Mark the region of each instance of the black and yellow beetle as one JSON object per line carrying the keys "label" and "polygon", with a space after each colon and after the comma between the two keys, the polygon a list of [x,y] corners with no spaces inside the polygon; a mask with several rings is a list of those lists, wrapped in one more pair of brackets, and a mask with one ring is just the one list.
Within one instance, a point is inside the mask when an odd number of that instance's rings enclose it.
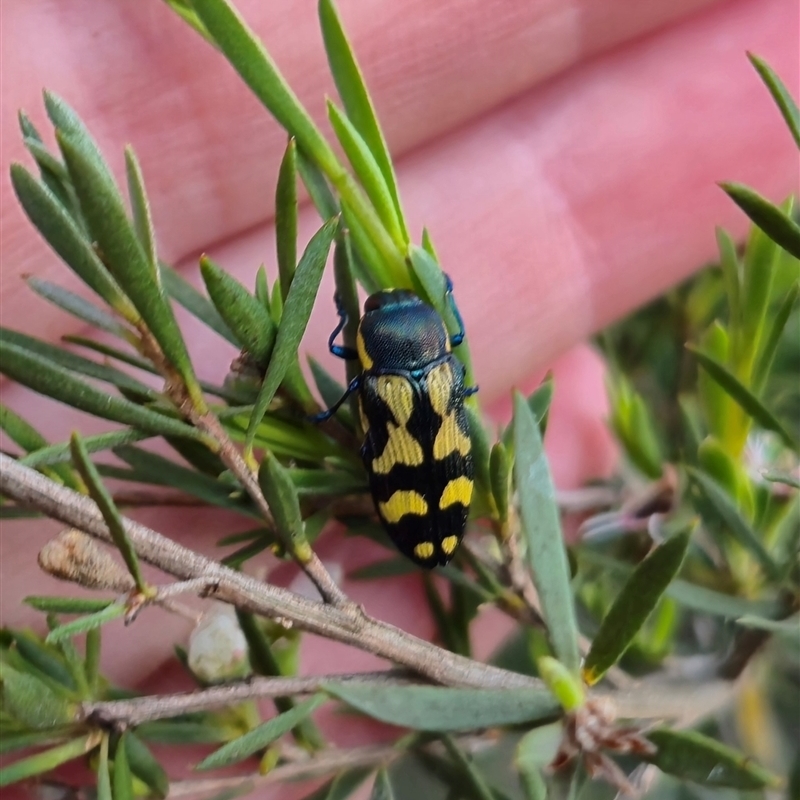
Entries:
{"label": "black and yellow beetle", "polygon": [[351,382],[341,400],[315,419],[319,422],[330,417],[352,392],[358,392],[358,409],[365,437],[361,450],[376,510],[388,533],[400,552],[425,569],[448,563],[464,535],[473,488],[473,461],[464,398],[478,389],[464,386],[465,367],[451,352],[464,338],[462,321],[452,298],[452,283],[447,278],[447,295],[461,330],[451,338],[440,315],[410,290],[396,289],[380,291],[367,298],[358,329],[356,351],[334,343],[346,322],[346,314],[337,299],[340,322],[329,338],[329,349],[335,356],[360,361],[361,373]]}

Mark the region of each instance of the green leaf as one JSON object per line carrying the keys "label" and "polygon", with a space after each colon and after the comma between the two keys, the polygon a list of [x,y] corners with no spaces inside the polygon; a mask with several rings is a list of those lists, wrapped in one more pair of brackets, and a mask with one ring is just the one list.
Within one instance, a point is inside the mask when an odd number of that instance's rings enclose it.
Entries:
{"label": "green leaf", "polygon": [[775,471],[770,471],[763,473],[764,479],[771,482],[781,483],[796,489],[800,489],[800,478],[794,475],[788,473]]}
{"label": "green leaf", "polygon": [[550,656],[545,655],[538,658],[536,663],[539,675],[559,702],[565,712],[570,713],[574,712],[579,708],[584,705],[586,697],[582,680],[576,676],[558,661]]}
{"label": "green leaf", "polygon": [[120,370],[105,364],[101,364],[78,355],[62,348],[12,330],[0,328],[0,335],[4,343],[21,347],[56,364],[65,369],[109,383],[137,397],[151,401],[159,401],[162,397],[146,385]]}
{"label": "green leaf", "polygon": [[87,631],[84,652],[83,670],[88,689],[87,694],[88,698],[93,698],[98,695],[98,691],[101,649],[101,637],[100,628]]}
{"label": "green leaf", "polygon": [[294,139],[290,139],[280,166],[276,190],[275,213],[276,245],[281,297],[285,300],[292,282],[297,262],[297,219],[298,209],[297,186],[297,147]]}
{"label": "green leaf", "polygon": [[56,135],[69,170],[85,217],[92,235],[103,255],[104,262],[138,310],[167,358],[180,374],[197,408],[203,410],[205,405],[187,350],[172,310],[160,282],[160,277],[148,260],[133,228],[128,220],[122,200],[108,167],[98,157],[95,144],[91,140],[58,129]]}
{"label": "green leaf", "polygon": [[141,167],[131,146],[126,146],[125,151],[125,158],[127,182],[132,213],[134,229],[154,275],[158,272],[158,259],[156,250],[155,233],[152,220]]}
{"label": "green leaf", "polygon": [[13,631],[14,644],[22,658],[39,671],[44,679],[51,681],[48,685],[55,691],[61,694],[70,693],[77,690],[74,678],[62,655],[55,647],[45,644],[34,634],[24,631]]}
{"label": "green leaf", "polygon": [[240,346],[239,341],[226,324],[213,304],[197,290],[171,266],[160,262],[160,272],[164,287],[170,297],[197,319],[235,346]]}
{"label": "green leaf", "polygon": [[584,679],[590,685],[597,683],[605,674],[624,654],[670,584],[681,568],[691,537],[691,528],[671,538],[652,551],[636,568],[606,614],[587,654],[582,670]]}
{"label": "green leaf", "polygon": [[738,331],[741,321],[741,303],[740,299],[742,275],[741,266],[735,244],[728,233],[723,228],[716,228],[716,235],[718,247],[720,254],[720,264],[724,276],[729,307],[730,327],[732,331]]}
{"label": "green leaf", "polygon": [[54,770],[60,765],[84,755],[91,747],[96,740],[93,733],[74,739],[69,742],[6,765],[0,769],[0,787],[4,787],[28,778]]}
{"label": "green leaf", "polygon": [[33,277],[28,277],[26,281],[29,287],[40,296],[68,313],[100,330],[104,330],[128,341],[135,339],[134,335],[111,314],[81,297],[51,282]]}
{"label": "green leaf", "polygon": [[692,467],[685,467],[689,476],[703,494],[715,516],[715,521],[721,523],[734,539],[755,557],[767,576],[773,579],[779,578],[780,570],[758,536],[722,487],[711,478],[702,472]]}
{"label": "green leaf", "polygon": [[34,451],[47,446],[47,440],[31,425],[6,405],[0,404],[0,427],[8,437],[26,452]]}
{"label": "green leaf", "polygon": [[490,501],[492,489],[491,467],[490,463],[491,459],[490,439],[481,412],[474,404],[469,403],[465,406],[471,442],[476,495],[473,499],[474,506],[473,513],[477,515],[477,502],[481,496]]}
{"label": "green leaf", "polygon": [[365,190],[379,217],[399,247],[407,245],[407,237],[403,234],[391,194],[378,165],[368,146],[350,120],[329,100],[327,104],[329,121],[355,173]]}
{"label": "green leaf", "polygon": [[139,591],[144,593],[147,588],[139,564],[137,555],[128,536],[121,516],[109,492],[104,485],[97,470],[91,461],[79,434],[76,432],[71,435],[71,450],[74,463],[86,484],[90,495],[101,513],[114,543],[118,549]]}
{"label": "green leaf", "polygon": [[[326,408],[332,407],[343,395],[345,391],[345,386],[339,382],[328,373],[317,360],[308,355],[308,364],[317,389],[324,403]],[[348,419],[351,426],[352,424],[352,415],[346,406],[341,406],[336,413],[336,417],[341,419],[344,424]]]}
{"label": "green leaf", "polygon": [[330,781],[303,799],[305,800],[348,800],[373,770],[369,767],[357,767],[342,771]]}
{"label": "green leaf", "polygon": [[102,610],[79,618],[53,629],[48,635],[46,641],[50,643],[59,643],[70,637],[93,630],[113,620],[124,616],[126,612],[125,606],[120,603],[111,603]]}
{"label": "green leaf", "polygon": [[510,490],[511,459],[509,454],[502,442],[497,442],[491,450],[490,469],[491,489],[500,520],[505,522],[508,517]]}
{"label": "green leaf", "polygon": [[102,611],[115,601],[83,597],[28,596],[23,599],[24,603],[42,612],[60,614],[84,614]]}
{"label": "green leaf", "polygon": [[266,452],[260,467],[258,476],[259,484],[275,520],[277,529],[287,547],[293,551],[299,548],[307,548],[298,495],[287,469],[282,466],[271,452]]}
{"label": "green leaf", "polygon": [[269,720],[240,737],[226,744],[204,759],[196,768],[202,770],[215,769],[237,763],[262,750],[295,727],[326,701],[325,695],[318,694],[300,703],[292,709]]}
{"label": "green leaf", "polygon": [[424,731],[466,731],[503,725],[513,725],[553,718],[558,713],[559,705],[547,689],[523,689],[507,690],[452,688],[428,686],[389,686],[330,682],[321,688],[352,707],[373,718],[392,724]]}
{"label": "green leaf", "polygon": [[296,152],[298,172],[323,222],[338,215],[341,210],[324,175],[317,165],[298,147]]}
{"label": "green leaf", "polygon": [[104,734],[101,742],[99,758],[97,770],[97,784],[96,788],[97,794],[97,800],[112,800],[112,793],[108,759],[108,752],[109,744],[108,733]]}
{"label": "green leaf", "polygon": [[768,325],[768,329],[764,344],[758,356],[754,370],[753,379],[753,385],[756,390],[760,394],[767,383],[783,332],[790,317],[800,290],[800,286],[796,282],[788,291]]}
{"label": "green leaf", "polygon": [[648,739],[659,749],[654,756],[644,756],[645,760],[655,765],[665,773],[708,787],[730,787],[742,790],[756,790],[779,784],[779,779],[761,767],[749,756],[728,747],[696,731],[677,731],[666,729],[659,729],[648,734]]}
{"label": "green leaf", "polygon": [[298,349],[312,310],[332,241],[338,225],[338,218],[330,220],[313,236],[301,258],[284,305],[284,310],[277,333],[274,350],[249,423],[246,436],[246,448],[251,448],[259,425],[268,407],[291,365],[296,359]]}
{"label": "green leaf", "polygon": [[390,578],[409,574],[416,571],[413,563],[404,557],[391,557],[387,559],[380,560],[354,570],[348,574],[348,578],[352,580],[370,580]]}
{"label": "green leaf", "polygon": [[263,369],[268,363],[275,343],[276,329],[269,313],[260,301],[230,275],[215,264],[204,255],[200,260],[201,273],[211,299],[228,328],[232,331],[240,346],[245,349],[257,364]]}
{"label": "green leaf", "polygon": [[514,468],[515,484],[519,499],[522,530],[527,542],[527,557],[538,593],[555,655],[568,668],[576,674],[579,668],[578,632],[570,580],[570,573],[553,486],[536,419],[524,396],[517,392],[514,397],[514,443],[515,459]]}
{"label": "green leaf", "polygon": [[743,616],[736,620],[737,624],[750,628],[753,628],[770,632],[793,642],[797,645],[800,645],[800,615],[795,614],[787,618],[779,620],[777,620],[754,616]]}
{"label": "green leaf", "polygon": [[0,666],[0,681],[2,681],[2,696],[3,710],[28,729],[44,730],[76,722],[77,705],[52,691],[49,686],[32,674],[14,669],[3,662]]}
{"label": "green leaf", "polygon": [[112,396],[77,378],[65,369],[40,356],[9,342],[4,334],[0,339],[0,369],[3,374],[37,392],[95,416],[131,426],[155,435],[171,435],[201,440],[206,439],[199,431],[175,419],[140,406],[130,401]]}
{"label": "green leaf", "polygon": [[200,499],[207,503],[234,510],[259,518],[261,517],[248,501],[235,496],[237,485],[230,485],[223,483],[216,478],[182,466],[162,456],[131,446],[122,446],[114,449],[115,454],[134,469],[135,475],[131,478],[152,484],[167,486]]}
{"label": "green leaf", "polygon": [[[149,434],[145,434],[127,429],[129,430],[115,431],[86,437],[83,441],[87,453],[101,452],[148,438]],[[20,459],[19,463],[36,468],[60,464],[71,461],[70,442],[65,442],[41,448]]]}
{"label": "green leaf", "polygon": [[113,308],[120,312],[128,321],[135,321],[139,316],[130,301],[108,271],[78,225],[51,191],[33,176],[21,164],[11,164],[11,177],[13,188],[26,214],[51,247],[78,276],[86,284]]}
{"label": "green leaf", "polygon": [[444,735],[441,739],[443,745],[472,795],[478,800],[495,800],[494,795],[483,776],[474,764],[456,743],[450,735]]}
{"label": "green leaf", "polygon": [[563,727],[561,722],[535,728],[527,733],[519,742],[517,746],[514,763],[520,774],[521,781],[527,800],[548,800],[548,789],[543,774],[545,770],[555,758],[563,735]]}
{"label": "green leaf", "polygon": [[349,120],[369,150],[380,172],[394,206],[394,216],[399,224],[402,240],[407,243],[409,239],[404,220],[391,157],[361,72],[343,28],[336,8],[332,0],[319,0],[319,13],[324,43],[332,75]]}
{"label": "green leaf", "polygon": [[19,732],[7,730],[3,727],[0,737],[0,755],[4,755],[21,750],[38,749],[62,742],[72,733],[71,725],[60,728],[50,728],[39,731],[26,730]]}
{"label": "green leaf", "polygon": [[388,773],[385,768],[380,768],[376,774],[375,779],[370,797],[370,800],[394,800],[394,795],[390,779]]}
{"label": "green leaf", "polygon": [[124,734],[120,741],[125,748],[127,760],[132,773],[154,791],[158,798],[165,798],[169,791],[169,780],[164,770],[143,742],[130,730]]}
{"label": "green leaf", "polygon": [[796,144],[800,149],[800,110],[781,80],[768,64],[752,53],[747,52],[748,57],[768,88],[780,110]]}
{"label": "green leaf", "polygon": [[762,427],[778,434],[788,447],[797,450],[798,444],[789,432],[768,408],[722,364],[709,355],[690,344],[686,344],[687,349],[695,356],[702,367],[709,375],[748,415]]}
{"label": "green leaf", "polygon": [[119,740],[114,754],[113,769],[113,796],[114,800],[133,800],[134,796],[133,785],[133,779],[127,753],[125,739],[128,733],[124,732]]}

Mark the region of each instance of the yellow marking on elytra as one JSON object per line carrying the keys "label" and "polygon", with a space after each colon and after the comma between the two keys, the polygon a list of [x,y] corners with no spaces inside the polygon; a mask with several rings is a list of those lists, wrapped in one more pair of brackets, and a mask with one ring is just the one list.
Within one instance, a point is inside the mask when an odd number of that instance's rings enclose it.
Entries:
{"label": "yellow marking on elytra", "polygon": [[392,494],[388,501],[379,503],[381,514],[388,523],[396,523],[405,516],[410,514],[424,516],[428,511],[428,505],[424,497],[416,491],[398,490]]}
{"label": "yellow marking on elytra", "polygon": [[414,412],[414,393],[412,387],[406,379],[398,376],[386,375],[377,378],[377,392],[389,408],[398,425],[403,426],[407,424]]}
{"label": "yellow marking on elytra", "polygon": [[362,431],[366,434],[369,430],[369,422],[364,410],[363,399],[359,396],[357,405]]}
{"label": "yellow marking on elytra", "polygon": [[374,459],[371,466],[373,471],[378,474],[388,474],[397,463],[412,466],[421,466],[424,462],[424,454],[420,444],[405,427],[414,412],[414,392],[407,380],[397,376],[380,376],[377,381],[377,392],[387,405],[397,424],[387,420],[388,440],[380,456]]}
{"label": "yellow marking on elytra", "polygon": [[449,363],[445,362],[431,369],[428,373],[426,378],[428,389],[428,393],[433,410],[441,417],[445,417],[447,415],[453,388],[453,377],[452,368]]}
{"label": "yellow marking on elytra", "polygon": [[441,548],[443,552],[447,555],[451,555],[454,551],[458,545],[459,540],[457,536],[453,535],[444,538],[441,542]]}
{"label": "yellow marking on elytra", "polygon": [[471,443],[469,437],[462,431],[454,414],[450,413],[444,417],[434,442],[433,455],[436,460],[441,460],[453,453],[459,453],[465,456],[471,452]]}
{"label": "yellow marking on elytra", "polygon": [[416,557],[423,560],[431,557],[434,552],[434,547],[433,543],[425,541],[418,544],[414,547],[414,553]]}
{"label": "yellow marking on elytra", "polygon": [[373,366],[373,360],[368,353],[363,335],[359,328],[357,335],[356,346],[357,344],[357,351],[360,363],[364,371],[370,370]]}
{"label": "yellow marking on elytra", "polygon": [[470,505],[473,488],[473,483],[471,479],[463,475],[448,482],[441,495],[439,502],[439,508],[443,510],[455,504],[460,504],[467,508]]}

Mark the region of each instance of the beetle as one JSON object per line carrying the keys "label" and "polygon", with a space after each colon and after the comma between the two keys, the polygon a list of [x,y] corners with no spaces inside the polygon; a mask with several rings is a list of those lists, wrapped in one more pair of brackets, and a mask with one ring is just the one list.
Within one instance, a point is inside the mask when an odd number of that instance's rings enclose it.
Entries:
{"label": "beetle", "polygon": [[478,388],[465,386],[465,367],[451,352],[464,340],[463,324],[452,295],[452,282],[446,277],[446,295],[460,330],[450,337],[442,317],[415,293],[405,289],[386,289],[367,297],[357,331],[356,350],[334,343],[348,319],[339,297],[335,298],[340,321],[328,340],[330,352],[343,359],[358,360],[361,370],[348,386],[343,396],[329,409],[313,418],[319,422],[330,418],[352,393],[357,392],[358,411],[365,438],[360,452],[369,478],[369,486],[378,516],[398,551],[426,569],[449,563],[464,534],[473,490],[473,459],[464,399]]}

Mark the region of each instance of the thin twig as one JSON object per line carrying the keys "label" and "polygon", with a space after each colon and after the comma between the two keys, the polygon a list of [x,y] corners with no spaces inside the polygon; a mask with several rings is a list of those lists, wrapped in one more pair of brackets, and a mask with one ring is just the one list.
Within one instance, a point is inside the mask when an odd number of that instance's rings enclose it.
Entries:
{"label": "thin twig", "polygon": [[[269,525],[275,526],[271,511],[259,485],[257,477],[247,464],[242,456],[215,415],[210,413],[200,415],[192,414],[192,422],[201,430],[214,438],[220,447],[218,454],[224,463],[239,480],[256,505],[263,518]],[[336,583],[316,554],[312,552],[309,559],[297,559],[299,565],[315,585],[326,602],[338,607],[346,608],[352,613],[358,613],[358,608],[344,593]]]}
{"label": "thin twig", "polygon": [[82,704],[78,713],[78,721],[89,720],[124,728],[156,720],[228,706],[248,700],[314,693],[327,683],[361,683],[388,687],[409,684],[410,674],[399,671],[389,671],[300,677],[257,677],[235,684],[212,687],[192,692],[109,701],[87,702]]}
{"label": "thin twig", "polygon": [[[216,588],[215,597],[247,611],[278,620],[285,624],[354,646],[405,667],[433,681],[446,685],[491,688],[544,688],[541,681],[459,656],[368,616],[362,611],[356,614],[349,609],[309,600],[292,592],[257,580],[227,568],[131,520],[123,518],[124,529],[141,559],[182,580],[204,577]],[[108,543],[111,539],[104,521],[93,501],[4,456],[0,456],[0,491],[20,503],[37,509],[50,516]]]}
{"label": "thin twig", "polygon": [[391,746],[368,746],[346,750],[331,750],[318,754],[304,762],[282,765],[275,768],[265,775],[257,774],[246,776],[179,781],[171,783],[167,799],[194,797],[216,793],[246,785],[256,788],[264,785],[319,777],[350,768],[386,765],[403,754],[404,750]]}

